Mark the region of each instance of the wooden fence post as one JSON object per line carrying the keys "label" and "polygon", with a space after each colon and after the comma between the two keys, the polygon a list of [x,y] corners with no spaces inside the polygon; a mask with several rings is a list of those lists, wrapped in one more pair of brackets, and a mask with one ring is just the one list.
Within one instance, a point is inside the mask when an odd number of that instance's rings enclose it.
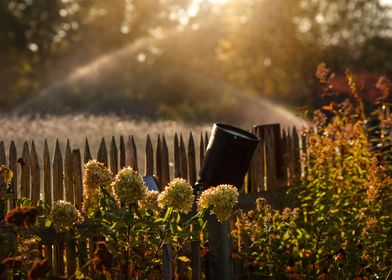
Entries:
{"label": "wooden fence post", "polygon": [[180,177],[187,180],[188,176],[187,159],[186,150],[182,134],[180,134],[180,162],[181,172]]}
{"label": "wooden fence post", "polygon": [[164,135],[162,136],[161,155],[162,155],[161,160],[162,167],[161,176],[162,189],[161,189],[162,191],[165,187],[170,181],[170,174],[169,159],[168,148],[166,140]]}
{"label": "wooden fence post", "polygon": [[62,200],[64,199],[63,182],[64,175],[63,174],[63,161],[60,146],[58,139],[56,141],[55,150],[53,158],[53,201]]}
{"label": "wooden fence post", "polygon": [[108,158],[106,145],[104,137],[101,140],[97,155],[97,160],[102,163],[108,168],[109,168],[108,162]]}
{"label": "wooden fence post", "polygon": [[69,140],[67,139],[65,155],[64,162],[64,177],[65,195],[66,201],[70,202],[70,203],[74,204],[74,198],[73,177],[73,169],[72,154]]}
{"label": "wooden fence post", "polygon": [[17,180],[18,176],[17,159],[17,153],[16,146],[14,141],[11,141],[9,153],[9,167],[13,172],[13,177],[11,183],[11,189],[13,193],[13,200],[11,201],[10,208],[15,208],[16,206],[16,202],[18,198],[18,191]]}
{"label": "wooden fence post", "polygon": [[21,197],[24,197],[30,199],[30,159],[28,143],[24,141],[24,143],[21,160]]}
{"label": "wooden fence post", "polygon": [[74,149],[72,152],[72,163],[73,169],[72,167],[73,175],[73,187],[75,194],[75,205],[80,211],[82,207],[83,195],[82,171],[81,164],[81,154],[79,149]]}
{"label": "wooden fence post", "polygon": [[35,146],[34,141],[32,141],[31,152],[30,162],[31,170],[31,200],[34,206],[36,204],[40,198],[40,186],[41,180],[40,182],[41,177],[40,176],[40,169],[38,157]]}
{"label": "wooden fence post", "polygon": [[208,279],[214,279],[227,280],[232,279],[233,274],[231,260],[231,247],[230,230],[228,222],[224,222],[220,223],[217,219],[215,215],[208,215],[207,220],[208,242],[207,268],[208,274]]}
{"label": "wooden fence post", "polygon": [[158,136],[156,150],[155,156],[156,160],[156,173],[155,171],[156,176],[157,184],[160,190],[164,189],[163,188],[162,183],[162,154],[161,139],[159,133]]}
{"label": "wooden fence post", "polygon": [[127,154],[126,158],[127,162],[127,165],[132,167],[135,171],[138,171],[138,166],[137,151],[136,144],[133,135],[131,136],[129,136],[127,146]]}
{"label": "wooden fence post", "polygon": [[110,155],[110,169],[113,173],[115,176],[118,172],[118,149],[116,143],[115,138],[113,135],[111,140]]}
{"label": "wooden fence post", "polygon": [[149,135],[147,135],[146,145],[145,152],[145,175],[154,175],[154,154],[152,145],[151,140]]}
{"label": "wooden fence post", "polygon": [[199,151],[199,164],[200,168],[202,167],[205,155],[205,146],[204,141],[202,133],[200,136]]}
{"label": "wooden fence post", "polygon": [[178,137],[177,133],[175,133],[174,140],[174,177],[177,178],[181,177],[181,172],[180,155],[180,149],[179,144]]}
{"label": "wooden fence post", "polygon": [[191,132],[190,134],[188,144],[188,152],[187,154],[188,162],[189,178],[188,176],[189,183],[193,186],[195,185],[196,181],[196,159],[195,146],[193,136]]}
{"label": "wooden fence post", "polygon": [[165,280],[172,280],[174,275],[173,272],[172,253],[172,248],[170,243],[166,243],[168,244],[164,244],[162,248],[163,252],[162,274],[162,279]]}
{"label": "wooden fence post", "polygon": [[51,174],[51,167],[49,150],[47,140],[45,139],[43,155],[43,172],[44,178],[43,176],[44,182],[44,202],[51,206],[52,202],[52,184],[51,179],[52,181]]}
{"label": "wooden fence post", "polygon": [[[5,149],[4,142],[2,141],[0,141],[0,165],[4,165],[5,166],[7,165],[6,160]],[[3,198],[7,192],[7,190],[8,186],[5,183],[4,177],[2,176],[0,176],[0,198]],[[5,207],[7,210],[7,201],[5,201]]]}
{"label": "wooden fence post", "polygon": [[84,163],[87,163],[90,159],[91,161],[92,157],[88,141],[87,137],[85,140],[84,155]]}
{"label": "wooden fence post", "polygon": [[124,169],[122,168],[126,167],[126,150],[125,143],[123,135],[121,135],[120,138],[120,145],[119,149],[120,153],[119,160],[119,169]]}

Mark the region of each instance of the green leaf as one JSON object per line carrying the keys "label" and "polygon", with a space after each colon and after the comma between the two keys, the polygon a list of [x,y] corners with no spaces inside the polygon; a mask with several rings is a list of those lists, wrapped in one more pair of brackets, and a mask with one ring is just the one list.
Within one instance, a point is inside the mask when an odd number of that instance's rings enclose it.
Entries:
{"label": "green leaf", "polygon": [[184,256],[179,256],[178,259],[179,260],[183,262],[187,262],[186,263],[191,261],[188,257]]}

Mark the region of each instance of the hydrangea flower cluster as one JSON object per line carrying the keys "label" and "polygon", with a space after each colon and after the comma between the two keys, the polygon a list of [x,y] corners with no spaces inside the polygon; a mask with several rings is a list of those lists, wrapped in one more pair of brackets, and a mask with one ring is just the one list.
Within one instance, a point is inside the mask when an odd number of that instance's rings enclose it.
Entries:
{"label": "hydrangea flower cluster", "polygon": [[115,197],[118,202],[124,202],[128,204],[136,203],[141,200],[146,196],[148,190],[143,181],[142,177],[135,171],[130,167],[126,167],[119,171],[111,185]]}
{"label": "hydrangea flower cluster", "polygon": [[184,179],[180,178],[175,178],[166,186],[163,192],[158,195],[158,201],[159,207],[163,208],[168,207],[172,207],[184,213],[189,212],[192,208],[194,200],[193,189],[191,185]]}
{"label": "hydrangea flower cluster", "polygon": [[238,201],[239,194],[237,188],[231,185],[223,184],[216,187],[212,187],[202,192],[202,193],[198,201],[198,207],[199,211],[203,209],[210,209],[212,213],[216,215],[219,221],[223,221],[228,219],[232,212]]}
{"label": "hydrangea flower cluster", "polygon": [[158,197],[159,193],[155,191],[148,191],[144,199],[138,201],[139,207],[144,210],[150,210],[154,212],[154,213],[158,213],[160,210],[158,203]]}
{"label": "hydrangea flower cluster", "polygon": [[73,225],[82,221],[82,217],[80,213],[72,203],[60,200],[54,203],[49,216],[56,231],[63,232],[69,230]]}
{"label": "hydrangea flower cluster", "polygon": [[104,164],[99,162],[95,160],[91,160],[85,164],[85,172],[83,180],[84,191],[83,196],[83,209],[87,214],[91,214],[98,208],[99,194],[99,188],[101,187],[108,190],[110,189],[110,186],[113,180],[113,176],[110,170],[106,168]]}

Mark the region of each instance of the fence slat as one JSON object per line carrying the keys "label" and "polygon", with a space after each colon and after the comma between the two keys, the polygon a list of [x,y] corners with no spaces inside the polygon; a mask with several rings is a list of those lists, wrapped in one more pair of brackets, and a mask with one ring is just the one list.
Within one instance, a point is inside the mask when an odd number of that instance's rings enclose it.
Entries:
{"label": "fence slat", "polygon": [[86,163],[90,160],[92,159],[92,155],[90,149],[87,137],[85,140],[84,155],[84,163]]}
{"label": "fence slat", "polygon": [[51,170],[50,157],[48,145],[47,140],[45,139],[43,155],[43,169],[44,189],[44,202],[50,206],[52,203],[52,192],[51,185],[52,187],[51,176]]}
{"label": "fence slat", "polygon": [[180,149],[179,144],[178,137],[177,133],[175,133],[174,142],[174,169],[175,167],[174,173],[174,177],[177,178],[181,176],[181,172],[180,155]]}
{"label": "fence slat", "polygon": [[196,182],[196,159],[195,146],[193,136],[191,132],[189,137],[188,144],[188,151],[187,155],[188,159],[188,166],[189,174],[188,179],[191,185],[193,186]]}
{"label": "fence slat", "polygon": [[187,159],[186,150],[184,142],[182,135],[181,133],[180,136],[180,162],[181,172],[180,177],[186,179],[188,178]]}
{"label": "fence slat", "polygon": [[173,278],[173,272],[172,253],[172,249],[171,244],[164,244],[162,248],[163,252],[162,274],[162,279],[165,280],[172,280]]}
{"label": "fence slat", "polygon": [[64,254],[65,244],[62,242],[61,242],[54,245],[54,272],[55,276],[63,276],[65,273],[65,269]]}
{"label": "fence slat", "polygon": [[296,127],[294,126],[292,130],[292,146],[294,170],[294,176],[295,180],[299,180],[301,175],[300,156],[300,149],[299,136]]}
{"label": "fence slat", "polygon": [[272,130],[267,130],[265,136],[266,140],[265,145],[266,160],[267,159],[266,163],[267,185],[267,190],[271,190],[275,188],[276,188],[277,180],[276,162],[275,145],[275,141],[274,136]]}
{"label": "fence slat", "polygon": [[104,137],[101,140],[97,155],[97,160],[102,163],[105,164],[106,167],[110,167],[108,165],[108,157],[106,145]]}
{"label": "fence slat", "polygon": [[145,175],[154,175],[154,155],[153,148],[150,137],[151,136],[147,135],[146,145],[145,152]]}
{"label": "fence slat", "polygon": [[60,145],[58,139],[56,141],[55,150],[53,158],[53,189],[53,201],[62,200],[64,199],[63,182],[63,162]]}
{"label": "fence slat", "polygon": [[162,155],[161,160],[162,167],[161,176],[162,186],[161,190],[163,190],[166,185],[170,182],[170,178],[169,159],[168,148],[166,140],[164,135],[162,136],[161,155]]}
{"label": "fence slat", "polygon": [[74,201],[74,197],[73,180],[73,170],[72,157],[72,153],[69,140],[67,139],[65,155],[64,162],[64,177],[65,195],[66,201],[71,202],[73,205]]}
{"label": "fence slat", "polygon": [[[4,142],[2,141],[0,141],[0,165],[5,165],[6,167],[6,158]],[[4,177],[2,176],[0,176],[0,198],[3,198],[7,192],[7,187],[4,183]]]}
{"label": "fence slat", "polygon": [[125,143],[123,135],[120,136],[120,140],[119,153],[120,153],[119,158],[119,168],[122,169],[124,168],[126,163],[126,150]]}
{"label": "fence slat", "polygon": [[115,138],[116,137],[112,136],[110,150],[110,170],[114,173],[112,174],[117,174],[118,172],[118,149],[116,143]]}
{"label": "fence slat", "polygon": [[76,243],[74,238],[72,237],[70,238],[66,238],[66,258],[67,272],[67,276],[70,277],[76,272]]}
{"label": "fence slat", "polygon": [[201,278],[201,265],[200,244],[200,240],[195,240],[191,241],[191,260],[192,276],[192,280],[200,280]]}
{"label": "fence slat", "polygon": [[264,163],[265,157],[265,139],[262,126],[255,126],[252,131],[258,137],[260,141],[256,148],[255,152],[252,159],[250,177],[250,184],[248,184],[248,192],[252,193],[264,191],[265,189],[265,161]]}
{"label": "fence slat", "polygon": [[83,197],[82,173],[81,160],[81,154],[79,149],[73,149],[72,154],[72,163],[73,169],[72,167],[73,175],[73,187],[75,195],[75,205],[77,209],[81,210]]}
{"label": "fence slat", "polygon": [[37,203],[40,198],[40,188],[41,182],[40,169],[38,156],[36,150],[34,141],[32,141],[31,152],[30,162],[31,172],[31,199],[34,206]]}
{"label": "fence slat", "polygon": [[156,158],[155,162],[156,166],[156,171],[155,173],[158,186],[160,189],[161,191],[162,187],[162,154],[161,139],[159,133],[158,136],[156,149],[156,153],[155,158]]}
{"label": "fence slat", "polygon": [[24,197],[30,199],[30,159],[28,143],[24,141],[24,143],[21,160],[21,197]]}
{"label": "fence slat", "polygon": [[199,164],[200,168],[202,167],[205,155],[205,146],[204,141],[202,133],[200,136],[199,151]]}
{"label": "fence slat", "polygon": [[129,166],[130,166],[136,171],[138,171],[138,167],[137,152],[136,144],[134,139],[133,134],[132,136],[128,138],[128,145],[129,157],[128,155],[129,161]]}
{"label": "fence slat", "polygon": [[17,161],[17,153],[16,146],[14,141],[11,141],[9,153],[9,167],[12,171],[13,173],[13,177],[11,183],[11,189],[13,193],[13,199],[10,204],[10,208],[15,208],[17,199],[18,197],[18,191],[17,180],[18,176]]}

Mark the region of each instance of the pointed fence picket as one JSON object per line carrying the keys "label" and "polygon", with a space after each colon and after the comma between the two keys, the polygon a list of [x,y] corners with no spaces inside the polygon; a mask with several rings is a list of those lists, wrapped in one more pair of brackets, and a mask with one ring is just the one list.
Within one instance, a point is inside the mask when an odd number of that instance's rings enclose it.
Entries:
{"label": "pointed fence picket", "polygon": [[[15,142],[10,142],[8,156],[8,167],[12,170],[14,175],[7,190],[13,192],[13,198],[8,205],[10,209],[15,207],[17,199],[24,197],[31,199],[34,203],[41,199],[50,206],[54,202],[58,200],[65,200],[73,203],[81,211],[83,200],[83,176],[84,164],[93,158],[87,137],[83,149],[72,147],[70,139],[66,141],[63,154],[59,139],[55,143],[53,153],[51,158],[51,150],[46,139],[43,145],[42,158],[37,155],[37,144],[33,140],[30,147],[28,142],[23,143],[23,147],[16,147]],[[256,196],[265,191],[275,192],[281,188],[289,186],[303,175],[304,171],[301,165],[301,157],[307,157],[307,142],[306,135],[298,133],[295,127],[285,130],[280,128],[279,124],[256,126],[251,131],[260,138],[260,142],[256,149],[247,177],[244,192]],[[151,135],[147,135],[145,143],[144,159],[145,165],[142,171],[144,175],[152,175],[156,177],[159,189],[162,190],[174,177],[180,177],[188,180],[194,186],[198,177],[198,173],[204,159],[208,145],[209,138],[207,133],[200,134],[199,142],[195,140],[191,132],[188,137],[175,133],[172,144],[168,143],[166,135],[160,133],[153,142]],[[43,240],[44,254],[53,267],[54,276],[72,276],[76,270],[84,266],[95,250],[95,239],[89,236],[87,241],[78,241],[58,235],[49,241]],[[105,138],[101,138],[96,159],[110,168],[114,174],[120,169],[126,166],[131,166],[134,170],[138,170],[138,150],[133,135],[129,135],[126,142],[124,136],[111,138],[109,154],[107,151]],[[196,239],[189,244],[192,269],[192,279],[200,279],[202,272],[200,252],[200,241]],[[168,261],[164,261],[164,278],[171,279],[173,273],[173,264],[170,257],[170,246],[166,244],[163,253]],[[0,140],[0,164],[7,165],[6,143]],[[19,159],[17,149],[22,151]]]}

